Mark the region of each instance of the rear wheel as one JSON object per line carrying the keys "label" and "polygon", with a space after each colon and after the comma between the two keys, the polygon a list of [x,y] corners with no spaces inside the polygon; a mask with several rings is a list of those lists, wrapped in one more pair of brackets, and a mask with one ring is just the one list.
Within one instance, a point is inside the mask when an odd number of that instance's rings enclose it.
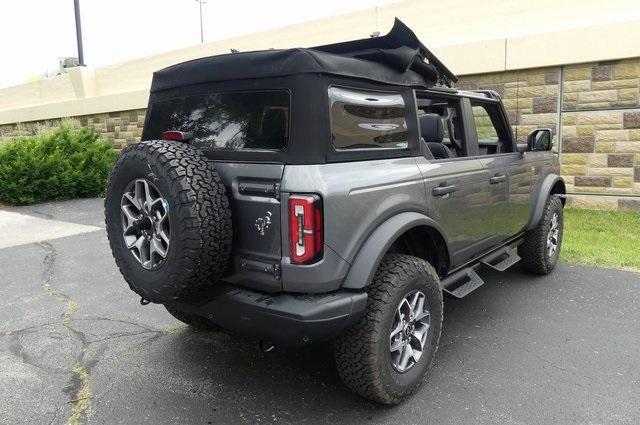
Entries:
{"label": "rear wheel", "polygon": [[123,149],[109,177],[105,202],[106,229],[111,249],[117,265],[131,289],[148,301],[163,303],[186,296],[216,281],[226,268],[230,254],[232,233],[229,203],[219,176],[198,150],[182,143],[156,140],[142,142]]}
{"label": "rear wheel", "polygon": [[527,231],[524,242],[518,248],[518,253],[521,258],[521,267],[528,272],[539,274],[547,274],[551,272],[557,263],[561,248],[563,233],[563,204],[558,196],[550,195],[545,205],[542,218],[540,222],[534,229]]}
{"label": "rear wheel", "polygon": [[357,394],[384,404],[398,404],[412,394],[418,387],[431,366],[438,344],[442,326],[443,304],[438,276],[432,266],[422,259],[405,255],[390,254],[384,257],[371,284],[367,289],[368,297],[366,315],[335,341],[335,356],[337,369],[344,383]]}

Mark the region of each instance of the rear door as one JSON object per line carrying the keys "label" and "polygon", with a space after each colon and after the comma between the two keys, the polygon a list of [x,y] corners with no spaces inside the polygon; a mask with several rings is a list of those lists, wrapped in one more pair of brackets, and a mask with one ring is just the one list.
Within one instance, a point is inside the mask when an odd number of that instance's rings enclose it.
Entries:
{"label": "rear door", "polygon": [[467,130],[469,126],[473,127],[472,117],[468,105],[468,99],[427,92],[417,92],[419,122],[421,114],[438,114],[443,121],[444,135],[442,142],[447,148],[449,157],[436,159],[432,154],[427,144],[422,141],[422,145],[424,156],[416,158],[425,182],[427,206],[430,216],[436,220],[445,233],[451,253],[451,266],[456,267],[470,260],[491,246],[492,232],[487,226],[489,205],[491,201],[488,172],[477,157],[470,157],[466,142],[474,133]]}
{"label": "rear door", "polygon": [[280,266],[282,254],[280,189],[284,164],[275,162],[243,160],[252,152],[253,157],[268,156],[284,150],[288,145],[290,122],[290,94],[288,90],[275,90],[214,92],[173,97],[169,99],[151,103],[145,134],[145,138],[156,139],[165,131],[180,131],[191,135],[190,144],[203,152],[211,160],[209,164],[218,171],[225,185],[231,208],[233,228],[232,265],[225,279],[233,283],[265,291],[280,291],[282,287],[280,279]]}
{"label": "rear door", "polygon": [[487,215],[487,203],[490,198],[485,186],[482,182],[488,180],[488,175],[481,162],[476,159],[444,160],[430,161],[425,158],[417,158],[417,162],[425,181],[427,201],[427,207],[429,214],[444,230],[452,256],[451,261],[451,266],[455,267],[468,261],[487,247],[487,239],[491,236],[486,227]]}
{"label": "rear door", "polygon": [[212,164],[221,176],[231,205],[233,229],[233,241],[232,250],[233,272],[225,278],[228,282],[264,291],[280,291],[282,287],[280,279],[280,266],[282,254],[280,189],[284,166],[280,164],[234,163],[212,161]]}

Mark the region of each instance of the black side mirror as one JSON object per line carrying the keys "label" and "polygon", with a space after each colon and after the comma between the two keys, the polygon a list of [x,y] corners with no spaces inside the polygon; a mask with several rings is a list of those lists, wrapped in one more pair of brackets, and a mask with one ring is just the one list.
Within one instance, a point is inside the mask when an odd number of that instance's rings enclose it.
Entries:
{"label": "black side mirror", "polygon": [[532,151],[547,151],[551,150],[552,146],[552,130],[548,128],[541,128],[532,131],[527,138],[527,150]]}

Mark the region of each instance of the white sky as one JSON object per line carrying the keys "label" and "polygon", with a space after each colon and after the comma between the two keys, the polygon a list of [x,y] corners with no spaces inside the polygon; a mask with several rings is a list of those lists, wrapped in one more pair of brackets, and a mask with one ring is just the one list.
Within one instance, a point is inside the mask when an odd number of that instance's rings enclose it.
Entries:
{"label": "white sky", "polygon": [[[195,0],[80,0],[85,61],[88,66],[95,67],[200,43],[199,5]],[[77,56],[73,0],[0,0],[0,54],[2,58],[0,70],[0,87],[23,83],[29,78],[54,71],[58,66],[58,57]],[[324,0],[320,1],[290,0],[208,0],[203,6],[204,34],[205,42],[371,7],[392,2],[392,0]]]}

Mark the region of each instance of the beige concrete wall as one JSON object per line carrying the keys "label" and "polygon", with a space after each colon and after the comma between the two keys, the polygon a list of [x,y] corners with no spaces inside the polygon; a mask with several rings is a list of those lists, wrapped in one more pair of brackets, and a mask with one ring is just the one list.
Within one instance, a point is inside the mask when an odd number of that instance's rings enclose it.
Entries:
{"label": "beige concrete wall", "polygon": [[[487,73],[462,76],[457,86],[466,89],[489,89],[497,91],[501,96],[519,142],[525,142],[528,133],[539,127],[554,128],[555,151],[560,155],[561,171],[575,206],[640,209],[640,58],[620,60]],[[109,112],[84,115],[80,109],[74,111],[82,124],[93,129],[112,141],[117,148],[140,140],[146,110],[135,107],[135,102],[125,93],[105,95],[114,101],[110,108],[123,107]],[[0,125],[0,137],[12,137],[35,133],[42,124],[56,124],[48,121],[32,121],[21,125],[12,124]],[[92,102],[97,98],[86,98],[82,102]],[[146,96],[146,91],[139,91],[140,96]],[[76,107],[79,101],[69,101]]]}
{"label": "beige concrete wall", "polygon": [[419,38],[434,50],[455,73],[462,75],[617,59],[640,56],[640,8],[637,0],[538,0],[534,2],[527,0],[406,0],[379,7],[191,47],[94,69],[77,69],[72,73],[14,87],[0,89],[0,124],[41,120],[61,117],[104,113],[145,107],[153,71],[184,60],[228,52],[231,47],[243,51],[259,49],[309,46],[363,37],[375,31],[387,32],[395,17],[399,17],[415,30]]}

